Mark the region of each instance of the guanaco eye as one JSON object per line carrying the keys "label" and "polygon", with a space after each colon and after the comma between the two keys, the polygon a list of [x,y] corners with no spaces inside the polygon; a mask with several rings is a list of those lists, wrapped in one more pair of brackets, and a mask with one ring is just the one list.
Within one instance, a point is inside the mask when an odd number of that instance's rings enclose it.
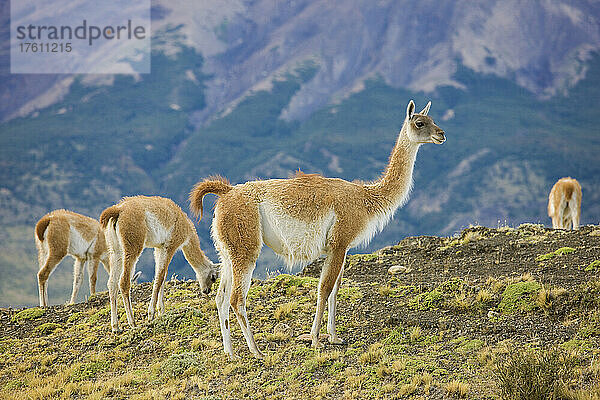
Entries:
{"label": "guanaco eye", "polygon": [[415,124],[417,128],[422,128],[425,124],[421,121],[416,121]]}

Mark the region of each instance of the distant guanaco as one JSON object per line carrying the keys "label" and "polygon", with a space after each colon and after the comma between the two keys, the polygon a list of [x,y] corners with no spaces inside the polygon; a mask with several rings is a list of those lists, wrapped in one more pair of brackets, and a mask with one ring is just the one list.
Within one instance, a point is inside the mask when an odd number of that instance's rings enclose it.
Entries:
{"label": "distant guanaco", "polygon": [[73,286],[69,304],[74,304],[83,278],[84,265],[87,265],[90,294],[95,295],[98,265],[101,261],[105,269],[109,272],[108,250],[106,246],[104,234],[98,221],[89,217],[66,210],[60,209],[51,212],[43,216],[37,223],[35,227],[35,241],[38,252],[39,270],[38,274],[39,302],[40,306],[46,307],[48,303],[47,282],[50,275],[58,264],[68,255],[74,258]]}
{"label": "distant guanaco", "polygon": [[336,297],[342,277],[344,263],[348,249],[367,242],[389,222],[397,208],[406,202],[412,183],[412,174],[417,152],[421,144],[428,143],[442,144],[445,140],[445,134],[428,115],[431,102],[419,113],[415,113],[415,105],[412,100],[408,103],[405,119],[385,173],[377,182],[368,184],[299,173],[295,178],[252,181],[233,186],[223,178],[209,178],[196,184],[190,195],[190,205],[193,213],[202,215],[202,199],[208,192],[220,196],[216,203],[212,228],[213,238],[222,262],[221,279],[216,299],[225,353],[234,356],[230,337],[229,308],[233,309],[250,351],[258,358],[263,357],[256,344],[247,317],[245,304],[256,260],[264,243],[285,259],[288,265],[310,262],[324,253],[328,256],[321,272],[316,311],[310,335],[301,335],[300,339],[311,341],[313,347],[319,346],[319,335],[326,302],[328,306],[328,337],[331,344],[343,343],[337,334],[335,325]]}
{"label": "distant guanaco", "polygon": [[548,214],[552,219],[553,229],[570,229],[577,230],[579,226],[581,210],[582,192],[581,186],[576,179],[566,177],[558,180],[552,188],[549,195],[548,210]]}
{"label": "distant guanaco", "polygon": [[181,248],[186,259],[194,270],[201,289],[205,294],[209,293],[218,276],[218,266],[210,261],[201,249],[199,240],[193,223],[172,200],[161,197],[136,196],[123,198],[119,203],[104,210],[100,217],[100,222],[105,231],[106,240],[109,248],[111,266],[108,283],[111,312],[111,326],[113,331],[118,331],[117,304],[117,291],[119,286],[122,295],[128,322],[131,327],[135,326],[130,298],[130,277],[135,273],[135,266],[144,248],[154,247],[155,273],[152,296],[148,309],[148,320],[153,319],[156,310],[160,316],[164,311],[164,282],[169,264],[175,252]]}

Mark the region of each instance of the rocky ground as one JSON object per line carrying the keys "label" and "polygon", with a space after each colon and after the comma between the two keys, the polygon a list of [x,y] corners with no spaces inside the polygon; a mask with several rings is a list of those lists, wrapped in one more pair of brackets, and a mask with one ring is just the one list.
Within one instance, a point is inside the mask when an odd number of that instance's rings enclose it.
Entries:
{"label": "rocky ground", "polygon": [[[588,226],[576,231],[555,231],[536,225],[522,225],[518,229],[471,227],[455,238],[411,237],[375,253],[348,257],[338,300],[339,333],[346,345],[326,345],[316,351],[295,337],[309,331],[315,306],[317,281],[322,259],[305,268],[303,276],[280,275],[264,281],[254,281],[249,293],[248,313],[259,347],[266,353],[266,360],[252,359],[237,324],[232,324],[233,343],[239,359],[231,361],[223,354],[213,296],[203,296],[194,282],[170,281],[166,287],[166,313],[150,323],[144,320],[151,289],[149,282],[133,287],[137,328],[126,328],[123,310],[119,310],[124,331],[118,335],[110,332],[108,299],[105,291],[82,304],[20,310],[0,308],[0,398],[187,398],[210,399],[233,398],[407,398],[438,399],[549,398],[510,394],[510,382],[542,388],[560,381],[560,387],[549,388],[561,399],[600,399],[600,279],[600,226]],[[519,361],[518,355],[531,355],[527,362],[553,378],[541,383],[539,374],[513,375],[503,367]],[[560,359],[560,369],[547,360]]]}

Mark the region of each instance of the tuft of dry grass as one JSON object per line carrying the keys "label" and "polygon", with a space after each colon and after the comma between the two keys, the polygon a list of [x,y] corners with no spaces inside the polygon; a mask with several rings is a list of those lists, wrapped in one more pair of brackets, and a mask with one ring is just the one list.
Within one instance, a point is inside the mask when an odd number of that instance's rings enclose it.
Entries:
{"label": "tuft of dry grass", "polygon": [[516,282],[530,282],[534,281],[534,279],[531,273],[528,272],[523,274],[518,278],[517,278]]}
{"label": "tuft of dry grass", "polygon": [[475,301],[480,304],[485,304],[491,301],[492,297],[492,295],[489,291],[485,289],[480,289],[482,290],[479,290],[476,296]]}
{"label": "tuft of dry grass", "polygon": [[428,372],[424,372],[421,376],[420,378],[421,382],[424,386],[424,390],[426,394],[428,394],[430,390],[433,380],[433,376],[429,373]]}
{"label": "tuft of dry grass", "polygon": [[288,317],[289,316],[298,308],[298,304],[295,300],[291,302],[285,303],[278,306],[277,307],[274,312],[274,316],[276,320],[281,320]]}
{"label": "tuft of dry grass", "polygon": [[460,292],[455,294],[453,299],[452,300],[452,306],[457,309],[460,310],[466,310],[470,308],[471,304],[471,302],[468,297],[467,293],[465,293],[464,289],[461,289]]}
{"label": "tuft of dry grass", "polygon": [[401,396],[408,396],[412,394],[417,391],[418,387],[415,385],[411,383],[401,385],[398,389],[398,395]]}
{"label": "tuft of dry grass", "polygon": [[328,382],[322,382],[320,385],[315,388],[315,395],[319,398],[328,398],[332,390],[333,386]]}
{"label": "tuft of dry grass", "polygon": [[506,285],[506,284],[503,280],[493,277],[490,276],[486,281],[486,286],[489,286],[494,294],[498,294],[499,293],[503,290]]}
{"label": "tuft of dry grass", "polygon": [[461,244],[467,244],[471,242],[481,240],[486,238],[478,232],[476,231],[468,231],[461,240]]}
{"label": "tuft of dry grass", "polygon": [[392,289],[390,285],[384,285],[380,286],[378,291],[380,295],[385,296],[389,296],[394,292],[393,287]]}
{"label": "tuft of dry grass", "polygon": [[466,383],[461,382],[457,380],[452,380],[445,386],[448,396],[452,397],[461,398],[465,398],[470,390],[470,385]]}
{"label": "tuft of dry grass", "polygon": [[400,372],[406,369],[407,363],[406,359],[402,358],[401,359],[395,360],[392,364],[392,370],[395,372]]}
{"label": "tuft of dry grass", "polygon": [[381,387],[381,391],[384,393],[391,393],[395,391],[396,389],[396,385],[392,383],[386,383]]}
{"label": "tuft of dry grass", "polygon": [[541,288],[536,296],[536,303],[542,310],[547,311],[551,309],[553,304],[553,298],[554,298],[550,290],[542,286],[542,288]]}
{"label": "tuft of dry grass", "polygon": [[491,346],[485,346],[479,350],[476,356],[476,357],[478,361],[482,366],[487,367],[491,366],[494,360],[494,354]]}
{"label": "tuft of dry grass", "polygon": [[376,364],[380,362],[383,358],[382,344],[376,343],[371,345],[367,351],[363,353],[359,356],[359,362],[363,364]]}
{"label": "tuft of dry grass", "polygon": [[382,378],[391,374],[391,371],[389,367],[384,364],[380,364],[376,369],[376,375],[380,378]]}
{"label": "tuft of dry grass", "polygon": [[360,375],[355,368],[349,367],[344,370],[345,381],[345,385],[350,388],[355,389],[360,389],[365,381],[365,375]]}
{"label": "tuft of dry grass", "polygon": [[409,336],[411,342],[415,342],[419,340],[422,336],[422,331],[420,327],[419,326],[415,326],[410,329]]}

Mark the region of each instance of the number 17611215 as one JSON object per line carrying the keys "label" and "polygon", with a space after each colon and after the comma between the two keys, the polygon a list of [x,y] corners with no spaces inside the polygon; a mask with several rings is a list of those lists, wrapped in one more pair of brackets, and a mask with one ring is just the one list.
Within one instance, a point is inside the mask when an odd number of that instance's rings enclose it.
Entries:
{"label": "number 17611215", "polygon": [[23,53],[58,53],[71,52],[72,48],[71,43],[63,43],[53,42],[41,43],[29,42],[19,43],[20,51]]}

